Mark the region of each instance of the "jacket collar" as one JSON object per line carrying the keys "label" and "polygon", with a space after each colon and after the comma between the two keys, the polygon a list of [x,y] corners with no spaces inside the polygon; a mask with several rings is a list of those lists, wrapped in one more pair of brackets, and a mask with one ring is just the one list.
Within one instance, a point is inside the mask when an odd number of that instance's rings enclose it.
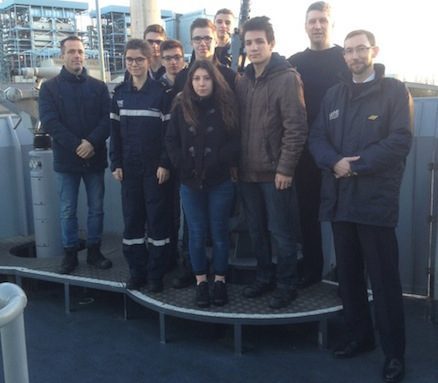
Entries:
{"label": "jacket collar", "polygon": [[87,71],[85,67],[83,68],[81,73],[77,75],[74,74],[70,72],[63,66],[60,73],[61,77],[66,80],[72,82],[84,82],[88,76],[88,75]]}
{"label": "jacket collar", "polygon": [[[375,65],[374,63],[375,79],[372,81],[378,81],[382,78],[384,77],[385,71],[385,66],[382,64],[376,63]],[[340,77],[342,81],[348,85],[350,85],[353,83],[352,78],[352,73],[348,70],[341,73]]]}
{"label": "jacket collar", "polygon": [[[291,66],[284,57],[279,55],[277,52],[273,52],[270,60],[264,71],[259,78],[260,79],[267,77],[275,72],[284,71],[285,69],[292,68]],[[252,80],[255,81],[255,72],[253,64],[249,64],[245,70],[245,75]]]}
{"label": "jacket collar", "polygon": [[[381,83],[383,78],[384,78],[385,68],[383,64],[374,64],[375,78],[371,81],[366,83],[366,89],[365,89],[353,98],[361,98],[375,92],[380,90]],[[341,80],[343,84],[347,87],[350,97],[354,96],[353,88],[355,85],[352,79],[352,75],[350,71],[347,71],[343,73]]]}

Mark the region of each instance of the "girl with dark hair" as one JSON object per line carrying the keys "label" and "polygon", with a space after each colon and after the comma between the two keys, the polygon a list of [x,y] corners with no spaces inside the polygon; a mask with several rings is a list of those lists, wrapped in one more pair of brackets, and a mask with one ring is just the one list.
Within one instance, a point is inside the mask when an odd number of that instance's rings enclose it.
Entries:
{"label": "girl with dark hair", "polygon": [[189,252],[193,270],[196,276],[196,304],[200,307],[207,307],[210,303],[210,296],[207,278],[208,264],[206,253],[206,240],[209,229],[212,239],[212,252],[214,277],[213,300],[214,305],[224,305],[227,301],[225,278],[228,265],[229,241],[229,232],[228,221],[234,197],[234,188],[232,181],[236,176],[238,153],[240,145],[239,138],[237,104],[233,93],[224,79],[212,62],[205,60],[197,60],[191,66],[186,84],[181,94],[177,96],[166,136],[166,147],[172,163],[178,169],[181,183],[180,193],[184,212],[189,227]]}

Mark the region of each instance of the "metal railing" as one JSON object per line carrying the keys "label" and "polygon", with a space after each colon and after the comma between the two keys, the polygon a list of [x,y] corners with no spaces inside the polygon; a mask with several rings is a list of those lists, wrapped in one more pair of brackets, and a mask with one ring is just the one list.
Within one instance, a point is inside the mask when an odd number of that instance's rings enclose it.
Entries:
{"label": "metal railing", "polygon": [[25,337],[23,311],[27,303],[27,297],[20,287],[11,283],[2,283],[0,286],[0,326],[3,362],[4,378],[4,383],[29,383]]}

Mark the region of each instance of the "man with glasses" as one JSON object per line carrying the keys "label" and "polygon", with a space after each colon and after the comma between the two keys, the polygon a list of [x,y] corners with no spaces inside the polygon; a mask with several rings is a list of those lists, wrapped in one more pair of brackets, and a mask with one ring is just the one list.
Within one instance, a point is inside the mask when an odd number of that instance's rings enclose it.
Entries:
{"label": "man with glasses", "polygon": [[182,44],[176,40],[169,39],[165,41],[161,44],[160,49],[161,59],[162,65],[165,69],[165,73],[161,76],[160,81],[165,84],[167,88],[172,88],[175,82],[176,75],[185,67],[184,56],[184,52]]}
{"label": "man with glasses", "polygon": [[84,181],[88,204],[87,231],[87,263],[99,269],[109,269],[112,265],[111,261],[105,258],[100,251],[103,226],[104,173],[107,163],[106,140],[109,134],[109,114],[110,100],[108,90],[104,83],[90,76],[84,67],[85,51],[81,39],[76,36],[70,36],[61,41],[61,55],[63,66],[59,75],[43,83],[39,96],[39,114],[44,130],[51,135],[53,141],[54,166],[59,188],[62,242],[65,252],[59,272],[63,274],[71,274],[78,265],[78,254],[79,247],[77,211],[78,196],[81,180]]}
{"label": "man with glasses", "polygon": [[385,358],[383,370],[383,381],[392,383],[401,381],[404,375],[405,331],[402,292],[398,266],[398,247],[395,233],[398,217],[400,187],[406,160],[412,141],[413,104],[409,92],[404,84],[394,78],[385,78],[383,64],[372,64],[379,51],[373,33],[363,30],[356,30],[347,35],[344,42],[344,57],[349,70],[340,83],[329,89],[322,102],[320,112],[310,132],[309,148],[322,172],[320,219],[332,223],[340,291],[348,333],[344,340],[333,350],[336,358],[350,358],[375,348],[374,331],[368,302],[366,270],[370,280],[373,293],[375,320]]}
{"label": "man with glasses", "polygon": [[[171,100],[173,100],[174,96],[173,88],[176,76],[185,66],[184,57],[184,52],[182,44],[176,40],[168,39],[161,44],[160,48],[162,64],[166,71],[159,80],[165,88]],[[168,263],[166,269],[169,270],[173,269],[176,265],[179,257],[178,250],[178,233],[180,225],[180,208],[179,185],[179,181],[176,173],[171,168],[171,175],[169,181],[170,184],[169,189],[170,194],[169,199],[169,208],[171,211],[172,219],[172,223],[170,235],[170,249]]]}
{"label": "man with glasses", "polygon": [[150,45],[152,50],[152,55],[148,72],[149,77],[156,80],[160,79],[165,72],[165,68],[162,64],[160,49],[161,43],[166,40],[167,36],[165,30],[161,25],[157,24],[151,24],[146,28],[144,32],[143,37]]}
{"label": "man with glasses", "polygon": [[[233,91],[235,88],[236,73],[232,70],[219,62],[215,55],[215,49],[217,45],[217,40],[216,27],[211,20],[204,18],[198,18],[193,21],[190,28],[191,44],[193,48],[195,60],[204,59],[211,60],[216,64],[218,69]],[[182,91],[183,88],[186,82],[188,72],[188,68],[181,71],[177,76],[175,82],[175,88],[176,92]]]}
{"label": "man with glasses", "polygon": [[[305,27],[310,43],[310,48],[295,54],[288,59],[289,63],[300,73],[303,82],[308,124],[310,128],[318,113],[322,98],[329,88],[339,82],[339,74],[347,70],[343,55],[342,47],[332,44],[331,39],[333,24],[331,7],[327,2],[319,1],[309,5],[306,14]],[[303,258],[299,268],[299,277],[298,286],[304,288],[318,282],[322,279],[323,263],[322,240],[321,228],[318,218],[318,210],[320,197],[321,179],[321,173],[310,154],[307,144],[298,163],[295,175],[295,183],[297,194]]]}

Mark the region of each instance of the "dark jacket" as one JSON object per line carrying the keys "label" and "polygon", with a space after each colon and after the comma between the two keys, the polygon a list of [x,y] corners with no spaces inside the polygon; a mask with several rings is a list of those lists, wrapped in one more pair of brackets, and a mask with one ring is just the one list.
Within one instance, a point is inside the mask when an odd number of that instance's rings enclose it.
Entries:
{"label": "dark jacket", "polygon": [[[365,83],[362,91],[353,95],[353,84],[350,73],[344,77],[343,82],[329,89],[323,100],[320,112],[311,130],[309,141],[309,148],[317,164],[323,171],[321,194],[320,219],[324,221],[342,221],[381,226],[394,227],[398,220],[399,192],[406,159],[411,146],[413,109],[412,99],[404,84],[394,78],[384,78],[384,66],[375,64],[376,78],[369,83]],[[351,163],[351,170],[358,175],[337,179],[333,176],[333,167],[342,157],[360,156],[359,160]]]}
{"label": "dark jacket", "polygon": [[256,79],[253,64],[248,65],[242,78],[237,82],[236,91],[240,107],[241,125],[241,156],[239,178],[247,182],[269,182],[274,181],[276,172],[288,176],[293,176],[305,142],[307,138],[307,123],[302,84],[299,76],[284,58],[274,52],[270,61],[262,75]]}
{"label": "dark jacket", "polygon": [[[54,168],[56,172],[95,172],[105,169],[107,165],[106,139],[108,138],[110,129],[109,111],[110,107],[110,99],[108,90],[105,83],[88,75],[85,67],[80,75],[75,75],[69,72],[63,67],[59,75],[43,83],[39,95],[39,114],[44,131],[50,134],[53,140]],[[83,138],[89,141],[94,147],[95,155],[89,159],[82,159],[75,153]]]}
{"label": "dark jacket", "polygon": [[225,46],[221,47],[217,46],[215,49],[215,55],[220,63],[226,66],[227,67],[231,67],[232,58],[231,55],[231,42],[228,42]]}
{"label": "dark jacket", "polygon": [[[215,51],[214,55],[216,60],[223,65],[230,68],[231,66],[232,59],[231,54],[231,42],[228,42],[225,46],[221,47],[217,46],[215,49]],[[190,59],[189,66],[196,60],[195,52],[193,51]]]}
{"label": "dark jacket", "polygon": [[164,145],[165,130],[169,117],[169,98],[163,86],[157,81],[149,78],[139,91],[133,86],[131,81],[126,81],[115,88],[111,108],[111,139],[110,150],[111,170],[113,171],[117,168],[123,168],[124,174],[128,171],[137,173],[154,174],[159,166],[169,169],[170,163]]}
{"label": "dark jacket", "polygon": [[177,103],[172,113],[166,136],[166,145],[168,153],[174,167],[178,170],[181,183],[193,188],[201,188],[205,186],[214,186],[230,178],[230,167],[237,166],[239,146],[239,137],[237,129],[229,131],[225,126],[219,110],[215,108],[211,98],[196,101],[200,111],[199,120],[199,127],[193,127],[185,121],[181,105]]}

